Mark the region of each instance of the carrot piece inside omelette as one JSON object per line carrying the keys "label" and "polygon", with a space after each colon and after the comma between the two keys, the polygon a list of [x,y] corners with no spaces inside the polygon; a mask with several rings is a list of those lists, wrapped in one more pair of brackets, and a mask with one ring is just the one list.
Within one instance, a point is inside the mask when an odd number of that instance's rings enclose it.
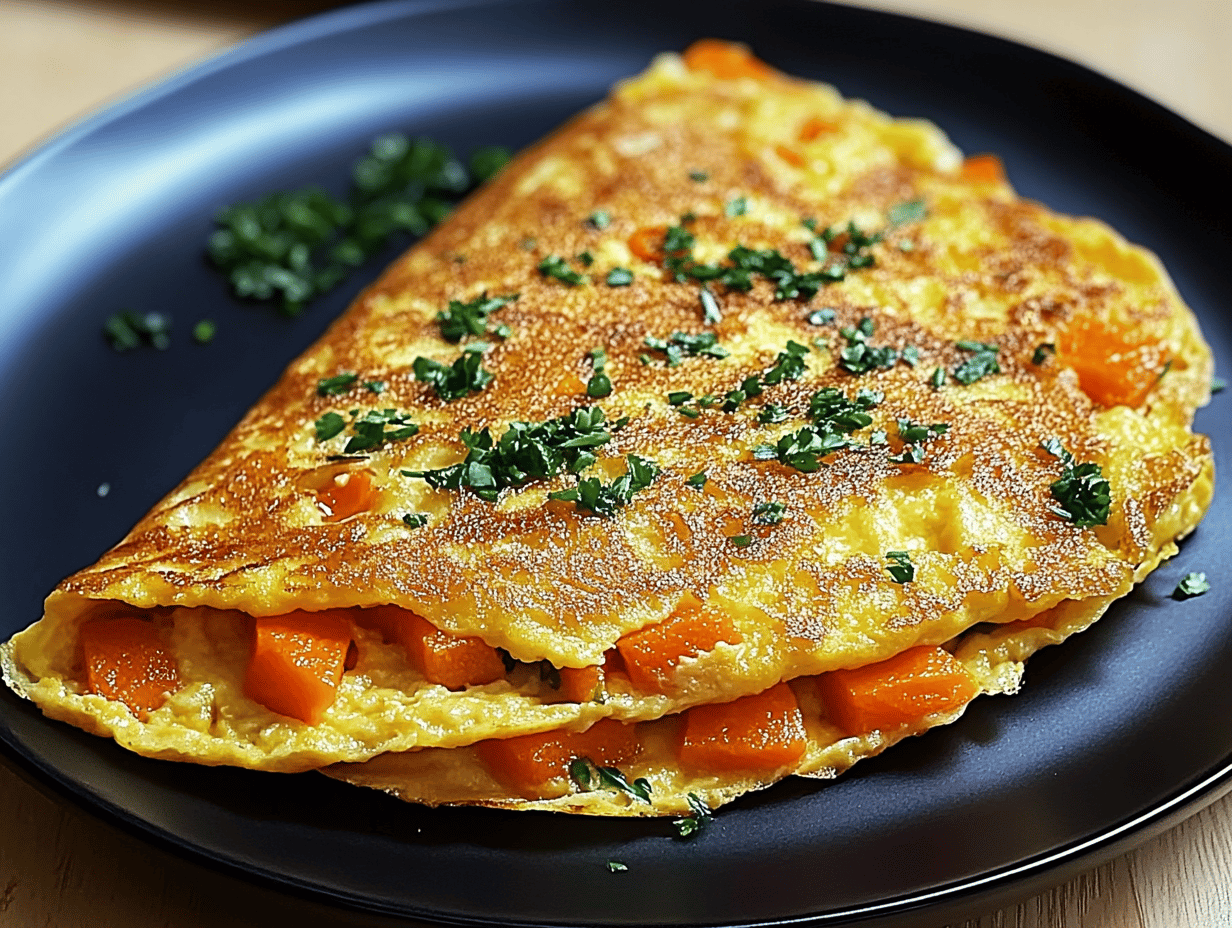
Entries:
{"label": "carrot piece inside omelette", "polygon": [[559,694],[566,701],[579,703],[591,701],[603,694],[604,678],[604,667],[597,665],[580,668],[563,668],[559,669],[560,681]]}
{"label": "carrot piece inside omelette", "polygon": [[318,504],[322,511],[326,522],[337,522],[359,513],[371,509],[376,500],[377,494],[370,472],[366,470],[356,470],[337,475],[329,484],[317,493]]}
{"label": "carrot piece inside omelette", "polygon": [[163,644],[156,625],[135,616],[88,621],[82,625],[80,635],[89,692],[123,702],[136,716],[144,721],[150,713],[160,707],[181,685],[176,660]]}
{"label": "carrot piece inside omelette", "polygon": [[959,661],[941,647],[919,646],[907,650],[887,660],[856,669],[833,671],[818,677],[818,690],[833,720],[850,736],[917,723],[936,713],[957,710],[979,694],[979,687]]}
{"label": "carrot piece inside omelette", "polygon": [[1006,180],[1003,163],[998,156],[991,154],[982,154],[966,157],[962,163],[961,171],[964,179],[973,183],[1000,183]]}
{"label": "carrot piece inside omelette", "polygon": [[505,665],[496,649],[475,636],[459,636],[440,630],[413,612],[394,606],[384,606],[360,611],[356,616],[360,624],[379,629],[387,640],[401,644],[411,663],[431,682],[456,691],[466,687],[491,683],[505,676]]}
{"label": "carrot piece inside omelette", "polygon": [[700,601],[691,594],[686,594],[671,615],[662,622],[625,635],[616,644],[624,663],[626,672],[635,687],[643,692],[664,693],[670,689],[676,671],[682,659],[713,650],[718,643],[738,644],[742,639],[730,617],[721,612],[703,611]]}
{"label": "carrot piece inside omelette", "polygon": [[721,79],[735,79],[747,77],[757,79],[764,79],[776,73],[773,69],[754,56],[745,45],[712,39],[703,39],[695,42],[682,53],[684,61],[689,70],[706,72]]}
{"label": "carrot piece inside omelette", "polygon": [[1091,399],[1103,406],[1127,405],[1133,407],[1140,406],[1168,366],[1168,353],[1165,347],[1154,341],[1142,341],[1127,329],[1116,325],[1111,321],[1085,315],[1075,319],[1057,338],[1057,354],[1062,363],[1074,369],[1078,376],[1081,388]]}
{"label": "carrot piece inside omelette", "polygon": [[679,751],[680,762],[691,769],[710,771],[745,770],[772,770],[798,761],[807,748],[807,735],[796,697],[787,683],[781,683],[764,692],[723,704],[695,706],[684,713],[685,723]]}
{"label": "carrot piece inside omelette", "polygon": [[581,733],[557,730],[503,739],[488,740],[477,743],[474,748],[482,763],[499,782],[529,798],[538,797],[548,791],[562,794],[568,789],[564,779],[568,774],[570,764],[576,759],[586,759],[599,766],[615,766],[639,754],[641,745],[636,726],[605,718]]}
{"label": "carrot piece inside omelette", "polygon": [[284,615],[254,618],[253,649],[244,680],[244,694],[274,712],[314,725],[320,722],[325,712],[334,702],[344,671],[352,634],[352,626],[344,610],[321,612],[296,612]]}

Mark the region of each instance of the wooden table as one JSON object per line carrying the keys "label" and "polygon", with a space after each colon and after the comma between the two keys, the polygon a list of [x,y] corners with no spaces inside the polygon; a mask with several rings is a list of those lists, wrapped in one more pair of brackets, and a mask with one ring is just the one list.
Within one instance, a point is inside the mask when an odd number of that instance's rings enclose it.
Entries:
{"label": "wooden table", "polygon": [[[75,928],[199,928],[264,926],[285,921],[304,927],[385,924],[359,916],[335,912],[209,871],[151,847],[33,788],[0,766],[0,926]],[[5,164],[64,125],[123,94],[279,22],[336,4],[323,0],[68,0],[56,3],[33,0],[0,0],[0,164]],[[1230,0],[1033,0],[1028,4],[991,4],[976,0],[871,0],[862,5],[907,12],[995,32],[1077,59],[1148,94],[1226,140],[1232,138],[1232,7]],[[1159,928],[1232,926],[1232,796],[1139,848],[1038,896],[963,923],[962,928]]]}

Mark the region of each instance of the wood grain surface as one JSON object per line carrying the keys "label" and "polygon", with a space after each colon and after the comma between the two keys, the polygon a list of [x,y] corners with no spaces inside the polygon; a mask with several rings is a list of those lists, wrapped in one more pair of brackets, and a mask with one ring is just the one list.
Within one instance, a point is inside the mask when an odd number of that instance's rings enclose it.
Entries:
{"label": "wood grain surface", "polygon": [[[0,928],[95,928],[100,925],[121,928],[254,928],[288,922],[302,928],[393,925],[390,921],[330,909],[208,870],[148,845],[44,793],[0,765]],[[83,0],[59,2],[0,0],[0,165],[8,163],[62,127],[94,109],[279,22],[338,4],[323,0]],[[993,32],[1078,60],[1147,94],[1224,139],[1232,137],[1232,0],[1018,0],[872,0],[859,5],[904,12]],[[1232,922],[1232,796],[1129,853],[1019,903],[944,928],[1224,928]]]}

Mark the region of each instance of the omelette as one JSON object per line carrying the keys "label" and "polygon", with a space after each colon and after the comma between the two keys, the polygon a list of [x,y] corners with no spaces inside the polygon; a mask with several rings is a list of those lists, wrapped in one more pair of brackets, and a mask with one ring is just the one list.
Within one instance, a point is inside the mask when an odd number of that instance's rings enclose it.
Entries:
{"label": "omelette", "polygon": [[1016,691],[1029,653],[1085,628],[1171,554],[1210,504],[1214,471],[1208,439],[1189,430],[1196,408],[1208,399],[1213,360],[1194,319],[1155,258],[1095,219],[1066,217],[1016,197],[995,156],[965,156],[930,122],[892,118],[827,86],[782,75],[734,44],[706,41],[667,55],[519,157],[385,272],[276,383],[207,459],[95,564],[65,579],[47,599],[44,616],[0,650],[6,683],[47,713],[151,757],[288,772],[316,769],[413,800],[637,816],[711,807],[788,775],[831,776],[902,738],[955,719],[976,695]]}

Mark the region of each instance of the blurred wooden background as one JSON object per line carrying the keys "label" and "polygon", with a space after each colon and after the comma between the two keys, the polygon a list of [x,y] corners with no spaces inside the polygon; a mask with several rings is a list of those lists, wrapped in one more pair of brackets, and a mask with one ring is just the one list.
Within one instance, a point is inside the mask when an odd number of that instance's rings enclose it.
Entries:
{"label": "blurred wooden background", "polygon": [[[72,928],[220,928],[225,925],[252,928],[289,920],[301,928],[389,924],[303,902],[212,872],[148,846],[39,791],[0,766],[0,926]],[[281,22],[341,4],[327,0],[0,0],[0,165],[4,165],[77,118],[144,85]],[[870,0],[859,5],[914,14],[992,32],[1078,60],[1147,94],[1227,141],[1232,139],[1232,0],[894,0]],[[1232,924],[1232,799],[1226,799],[1139,849],[1019,904],[973,917],[960,928],[1222,928]]]}

